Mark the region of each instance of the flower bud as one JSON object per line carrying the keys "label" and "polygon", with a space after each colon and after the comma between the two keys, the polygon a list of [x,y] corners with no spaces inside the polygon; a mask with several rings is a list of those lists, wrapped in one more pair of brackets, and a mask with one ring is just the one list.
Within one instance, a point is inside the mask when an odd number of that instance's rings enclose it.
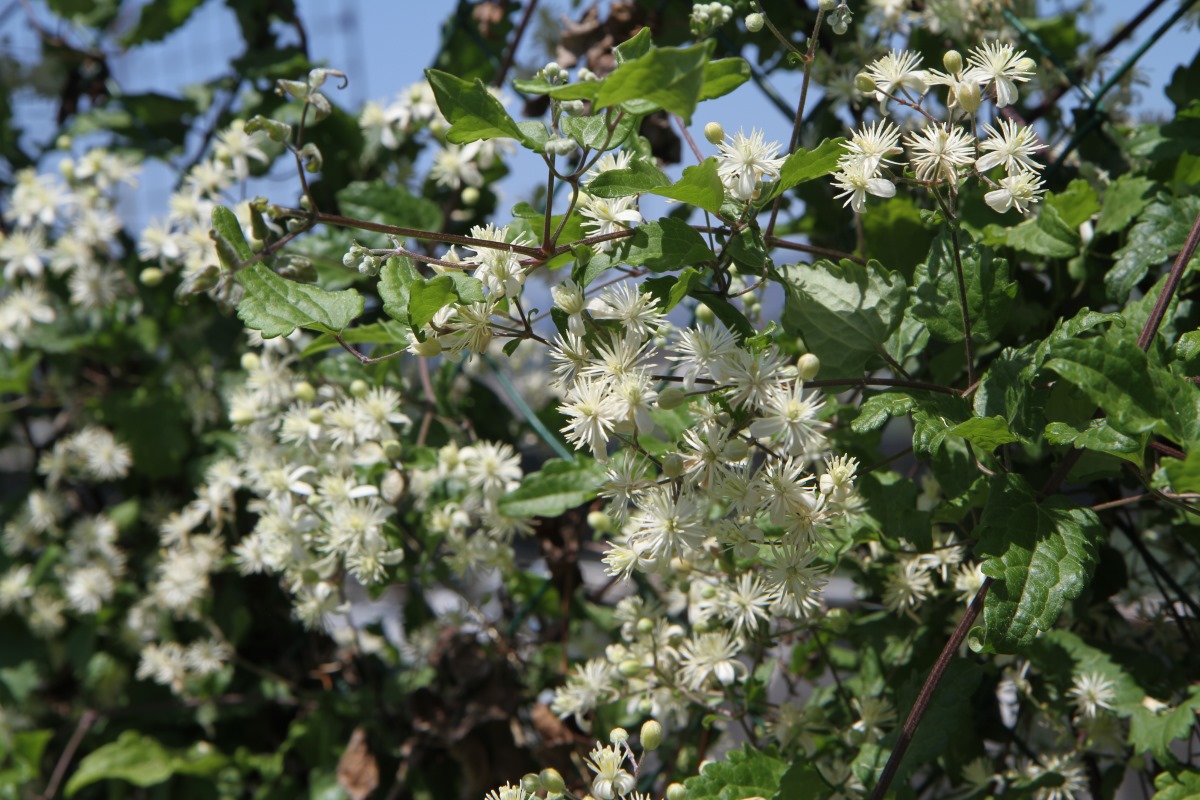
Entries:
{"label": "flower bud", "polygon": [[604,512],[599,510],[590,512],[587,516],[587,522],[590,527],[598,533],[603,534],[610,532],[613,526],[611,518]]}
{"label": "flower bud", "polygon": [[395,504],[404,494],[406,487],[406,482],[403,475],[400,471],[392,469],[386,472],[381,480],[380,489],[380,495],[388,503]]}
{"label": "flower bud", "polygon": [[583,116],[588,108],[582,100],[570,100],[562,102],[561,107],[564,114],[573,117]]}
{"label": "flower bud", "polygon": [[637,622],[636,629],[641,635],[647,635],[654,631],[655,625],[653,620],[647,617],[641,617]]}
{"label": "flower bud", "polygon": [[821,365],[818,357],[814,354],[810,353],[806,353],[798,358],[796,366],[798,375],[801,379],[806,381],[814,379],[818,373]]}
{"label": "flower bud", "polygon": [[751,13],[745,19],[745,25],[747,30],[752,33],[757,33],[763,29],[765,21],[763,15],[760,13]]}
{"label": "flower bud", "polygon": [[658,394],[657,403],[660,409],[667,410],[671,410],[680,406],[686,402],[687,398],[683,391],[675,387],[668,387]]}
{"label": "flower bud", "polygon": [[702,324],[711,325],[715,320],[715,315],[711,308],[704,304],[701,304],[696,307],[695,314],[696,321]]}
{"label": "flower bud", "polygon": [[309,408],[307,415],[307,419],[309,423],[318,425],[324,423],[324,411],[320,408]]}
{"label": "flower bud", "polygon": [[947,72],[954,74],[960,73],[963,67],[963,60],[961,54],[956,50],[953,49],[946,52],[943,57],[943,65]]}
{"label": "flower bud", "polygon": [[850,616],[846,609],[842,608],[835,608],[829,610],[825,615],[826,624],[832,632],[840,634],[845,632],[849,626]]}
{"label": "flower bud", "polygon": [[255,353],[249,352],[242,355],[240,362],[243,369],[247,371],[251,371],[257,369],[260,364],[260,357]]}
{"label": "flower bud", "polygon": [[349,393],[356,398],[360,398],[366,395],[369,390],[369,386],[364,380],[356,379],[349,385]]}
{"label": "flower bud", "polygon": [[747,456],[749,452],[749,446],[743,439],[731,439],[724,448],[724,455],[729,461],[736,462],[744,460]]}
{"label": "flower bud", "polygon": [[636,707],[636,712],[640,715],[648,715],[653,713],[653,704],[651,700],[647,698],[643,698],[638,703]]}
{"label": "flower bud", "polygon": [[819,0],[819,10],[825,13],[828,13],[834,10],[837,5],[837,0]]}
{"label": "flower bud", "polygon": [[662,471],[664,476],[670,479],[678,478],[682,474],[683,468],[683,460],[681,455],[677,453],[667,453],[662,460]]}
{"label": "flower bud", "polygon": [[565,783],[563,778],[559,772],[553,768],[545,768],[539,775],[541,786],[551,793],[558,794],[564,792],[565,788]]}
{"label": "flower bud", "polygon": [[705,125],[704,134],[708,142],[715,145],[721,143],[725,137],[725,132],[722,125],[717,122],[710,122]]}
{"label": "flower bud", "polygon": [[480,192],[478,188],[471,186],[466,186],[461,193],[461,199],[464,205],[471,206],[475,205],[480,200]]}
{"label": "flower bud", "polygon": [[643,750],[648,751],[656,750],[661,745],[663,738],[663,730],[661,724],[655,720],[647,720],[642,726],[640,733],[640,739]]}
{"label": "flower bud", "polygon": [[164,277],[164,271],[158,268],[151,267],[142,270],[139,276],[139,281],[144,285],[148,287],[154,287],[160,285]]}
{"label": "flower bud", "polygon": [[230,414],[230,422],[235,426],[244,426],[249,425],[255,421],[256,417],[254,413],[246,409],[235,409]]}
{"label": "flower bud", "polygon": [[665,797],[666,800],[686,800],[687,796],[687,790],[683,784],[676,782],[671,784],[666,788]]}
{"label": "flower bud", "polygon": [[73,142],[72,137],[68,134],[62,134],[57,137],[55,144],[56,149],[61,150],[67,150],[71,148]]}
{"label": "flower bud", "polygon": [[1013,67],[1016,71],[1023,72],[1032,72],[1036,69],[1037,63],[1031,58],[1027,56],[1017,60]]}
{"label": "flower bud", "polygon": [[315,398],[316,392],[313,386],[308,381],[300,381],[293,385],[293,394],[296,399],[304,403],[312,402]]}
{"label": "flower bud", "polygon": [[856,89],[865,94],[874,92],[876,89],[875,81],[870,75],[864,72],[861,72],[856,75],[854,80]]}
{"label": "flower bud", "polygon": [[576,145],[573,140],[566,138],[555,138],[547,140],[544,146],[544,151],[548,154],[565,156],[571,154],[576,149]]}
{"label": "flower bud", "polygon": [[411,347],[412,352],[421,357],[430,358],[437,356],[442,352],[442,346],[440,342],[437,338],[431,336],[422,341],[414,341]]}
{"label": "flower bud", "polygon": [[982,95],[979,85],[973,80],[965,80],[958,83],[956,94],[957,105],[967,113],[972,114],[978,111],[982,103]]}
{"label": "flower bud", "polygon": [[619,674],[628,679],[640,676],[644,671],[644,665],[635,659],[626,659],[618,664],[617,669]]}
{"label": "flower bud", "polygon": [[610,732],[610,737],[609,737],[611,744],[618,745],[628,741],[629,735],[625,729],[620,727],[615,727]]}
{"label": "flower bud", "polygon": [[386,458],[393,461],[398,460],[401,456],[403,451],[401,442],[395,439],[388,439],[381,443]]}
{"label": "flower bud", "polygon": [[520,784],[523,791],[529,794],[534,794],[542,788],[542,784],[541,777],[535,773],[527,773],[521,779]]}

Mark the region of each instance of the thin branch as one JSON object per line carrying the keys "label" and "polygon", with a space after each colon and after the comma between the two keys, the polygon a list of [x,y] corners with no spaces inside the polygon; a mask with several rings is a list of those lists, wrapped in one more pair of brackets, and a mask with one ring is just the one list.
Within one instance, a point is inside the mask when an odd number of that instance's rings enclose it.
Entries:
{"label": "thin branch", "polygon": [[983,582],[963,617],[940,654],[932,670],[926,680],[904,724],[899,737],[871,794],[870,800],[883,800],[888,788],[949,664],[983,607],[992,580],[989,576]]}
{"label": "thin branch", "polygon": [[539,0],[529,0],[522,16],[514,32],[513,37],[506,50],[496,74],[492,82],[494,86],[499,87],[503,86],[505,79],[515,60],[516,53],[538,4]]}
{"label": "thin branch", "polygon": [[773,236],[766,236],[763,241],[769,247],[798,251],[840,260],[848,259],[861,265],[866,265],[866,259],[854,254],[814,245],[790,241]]}
{"label": "thin branch", "polygon": [[1183,247],[1173,264],[1163,288],[1138,339],[1138,345],[1142,350],[1147,350],[1160,327],[1170,303],[1176,292],[1183,273],[1192,256],[1200,243],[1200,212],[1196,217]]}
{"label": "thin branch", "polygon": [[40,796],[39,800],[50,800],[55,796],[76,751],[84,738],[99,717],[99,712],[89,709],[82,714],[71,737],[59,758],[50,777],[45,790]]}

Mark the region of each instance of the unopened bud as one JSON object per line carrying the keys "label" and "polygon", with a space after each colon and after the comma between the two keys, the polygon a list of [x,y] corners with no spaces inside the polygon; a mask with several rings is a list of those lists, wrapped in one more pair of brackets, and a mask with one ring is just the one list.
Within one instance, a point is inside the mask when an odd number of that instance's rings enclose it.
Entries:
{"label": "unopened bud", "polygon": [[765,21],[763,15],[760,13],[751,13],[745,19],[745,25],[747,30],[752,33],[757,33],[763,29]]}
{"label": "unopened bud", "polygon": [[386,458],[393,461],[397,460],[401,457],[403,450],[401,442],[395,439],[389,439],[382,442],[382,447]]}
{"label": "unopened bud", "polygon": [[415,354],[421,357],[430,358],[437,356],[442,352],[442,346],[439,340],[431,336],[424,341],[418,341],[413,343],[412,350]]}
{"label": "unopened bud", "polygon": [[982,103],[982,95],[979,85],[973,80],[965,80],[958,84],[956,95],[958,106],[967,113],[972,114],[978,111]]}
{"label": "unopened bud", "polygon": [[715,315],[711,308],[704,304],[701,304],[696,307],[695,316],[697,322],[707,325],[711,325],[715,320]]}
{"label": "unopened bud", "polygon": [[653,713],[653,702],[647,698],[643,698],[637,703],[636,710],[639,715],[647,715]]}
{"label": "unopened bud", "polygon": [[164,271],[158,268],[151,267],[142,270],[139,276],[139,280],[144,286],[153,287],[160,285],[164,277]]}
{"label": "unopened bud", "polygon": [[796,366],[798,375],[801,379],[806,381],[814,379],[819,372],[821,364],[819,359],[815,354],[807,353],[799,357]]}
{"label": "unopened bud", "polygon": [[471,206],[475,205],[480,200],[480,192],[478,188],[471,186],[466,186],[461,193],[461,199],[464,205]]}
{"label": "unopened bud", "polygon": [[369,390],[369,385],[364,380],[356,379],[349,385],[349,393],[356,398],[360,398],[366,395]]}
{"label": "unopened bud", "polygon": [[643,750],[648,751],[652,751],[656,749],[661,745],[663,738],[663,730],[661,724],[655,720],[647,720],[642,726],[640,733],[640,739]]}
{"label": "unopened bud", "polygon": [[555,769],[551,768],[547,768],[542,771],[539,776],[542,787],[546,789],[548,793],[559,794],[565,791],[565,781],[559,772]]}
{"label": "unopened bud", "polygon": [[963,60],[961,54],[956,50],[948,50],[943,57],[943,65],[947,72],[956,75],[961,72],[963,65]]}
{"label": "unopened bud", "polygon": [[604,511],[592,511],[587,516],[587,523],[596,532],[602,534],[608,533],[612,528],[612,520]]}
{"label": "unopened bud", "polygon": [[715,145],[721,143],[725,137],[725,132],[722,125],[717,122],[710,122],[705,125],[704,134],[707,141]]}
{"label": "unopened bud", "polygon": [[587,109],[586,104],[581,100],[562,101],[561,107],[564,114],[573,117],[583,116]]}
{"label": "unopened bud", "polygon": [[682,784],[677,782],[669,784],[666,789],[665,796],[665,800],[686,800],[687,796],[687,788]]}
{"label": "unopened bud", "polygon": [[535,773],[527,773],[521,779],[520,784],[523,791],[529,794],[536,794],[542,787],[542,781],[540,776]]}
{"label": "unopened bud", "polygon": [[243,369],[247,371],[252,371],[258,368],[260,364],[260,357],[255,353],[249,352],[242,355],[240,362]]}
{"label": "unopened bud", "polygon": [[393,504],[397,503],[404,494],[406,487],[406,482],[403,475],[400,471],[393,469],[384,474],[380,484],[380,495],[387,502]]}
{"label": "unopened bud", "polygon": [[837,5],[837,0],[819,0],[819,9],[823,12],[828,13],[834,10]]}
{"label": "unopened bud", "polygon": [[854,80],[856,88],[863,93],[871,93],[875,91],[876,87],[874,79],[868,74],[864,72],[861,72],[856,75]]}
{"label": "unopened bud", "polygon": [[307,420],[312,424],[319,425],[324,422],[324,411],[320,408],[314,408],[309,408],[307,415]]}
{"label": "unopened bud", "polygon": [[641,662],[634,659],[625,659],[617,667],[618,673],[627,679],[637,677],[644,672],[644,667]]}
{"label": "unopened bud", "polygon": [[744,460],[747,456],[749,452],[749,446],[743,439],[733,439],[725,446],[723,455],[731,462],[738,462]]}
{"label": "unopened bud", "polygon": [[230,413],[230,422],[236,426],[244,426],[249,425],[255,421],[256,417],[254,413],[246,409],[236,409]]}
{"label": "unopened bud", "polygon": [[620,727],[615,727],[610,732],[610,741],[614,746],[628,741],[629,735],[625,729]]}
{"label": "unopened bud", "polygon": [[645,635],[649,634],[654,630],[655,626],[654,621],[647,617],[641,617],[637,622],[636,629],[640,634]]}
{"label": "unopened bud", "polygon": [[315,398],[316,392],[313,386],[308,381],[299,381],[293,387],[293,394],[296,399],[304,403],[312,402]]}
{"label": "unopened bud", "polygon": [[667,410],[671,410],[680,406],[687,401],[686,394],[681,390],[675,387],[668,387],[658,394],[657,403],[660,409]]}
{"label": "unopened bud", "polygon": [[683,468],[683,460],[681,455],[677,453],[669,453],[662,458],[662,471],[664,476],[670,479],[678,478],[682,474]]}
{"label": "unopened bud", "polygon": [[1017,60],[1013,67],[1016,71],[1023,72],[1033,72],[1036,68],[1036,62],[1030,57],[1026,56]]}

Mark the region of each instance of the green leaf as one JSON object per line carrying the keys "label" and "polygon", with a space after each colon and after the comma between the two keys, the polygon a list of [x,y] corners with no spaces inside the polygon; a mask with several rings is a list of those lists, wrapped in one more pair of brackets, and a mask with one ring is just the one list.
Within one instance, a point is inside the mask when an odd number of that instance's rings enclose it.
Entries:
{"label": "green leaf", "polygon": [[906,394],[898,393],[883,393],[869,398],[860,407],[859,414],[851,423],[851,429],[857,433],[864,433],[881,428],[891,417],[906,415],[916,407],[916,399]]}
{"label": "green leaf", "polygon": [[831,173],[837,170],[838,159],[846,153],[842,145],[846,140],[840,137],[833,139],[824,139],[814,150],[806,150],[799,148],[789,156],[781,167],[779,179],[770,188],[759,201],[759,207],[764,206],[780,194],[802,183]]}
{"label": "green leaf", "polygon": [[690,123],[692,114],[700,99],[705,77],[705,65],[709,62],[714,44],[711,40],[706,43],[684,48],[665,47],[652,49],[645,54],[621,64],[602,83],[594,101],[594,107],[600,109],[636,100],[647,102],[653,106],[678,115]]}
{"label": "green leaf", "polygon": [[1156,776],[1154,784],[1156,792],[1151,800],[1200,800],[1200,770],[1192,769],[1183,769],[1176,772],[1163,772]]}
{"label": "green leaf", "polygon": [[689,265],[711,261],[716,258],[700,234],[684,222],[674,217],[665,217],[655,222],[649,222],[637,227],[632,235],[607,254],[617,263],[623,263],[633,267],[643,266],[657,272],[677,270]]}
{"label": "green leaf", "polygon": [[234,213],[224,206],[217,205],[212,212],[212,231],[218,256],[225,270],[236,272],[254,256],[245,237],[239,221]]}
{"label": "green leaf", "polygon": [[792,265],[784,268],[785,301],[782,321],[785,332],[802,336],[807,349],[817,355],[822,364],[822,377],[860,377],[869,365],[877,360],[885,342],[899,324],[906,302],[906,285],[902,276],[873,261],[864,266],[844,259],[839,265],[824,259],[810,265]]}
{"label": "green leaf", "polygon": [[211,775],[226,766],[227,758],[211,749],[195,748],[186,752],[172,752],[163,747],[157,740],[128,729],[115,741],[101,747],[84,757],[65,787],[66,796],[71,797],[82,788],[103,780],[123,780],[141,787],[152,786],[164,782],[175,774]]}
{"label": "green leaf", "polygon": [[421,277],[408,258],[388,258],[380,272],[378,290],[383,306],[384,312],[397,321],[411,328],[409,310],[410,288],[413,282]]}
{"label": "green leaf", "polygon": [[1052,258],[1071,258],[1078,254],[1081,244],[1081,240],[1076,227],[1069,226],[1053,206],[1043,206],[1037,218],[1025,221],[1006,231],[1005,241],[1010,247],[1037,256]]}
{"label": "green leaf", "polygon": [[718,175],[716,157],[709,157],[698,165],[686,167],[680,180],[670,186],[653,188],[648,193],[690,204],[718,215],[725,196],[724,187]]}
{"label": "green leaf", "polygon": [[1151,201],[1151,192],[1156,183],[1145,176],[1122,175],[1111,183],[1105,191],[1101,213],[1095,228],[1096,233],[1102,235],[1114,233],[1124,230],[1143,210]]}
{"label": "green leaf", "polygon": [[[348,344],[385,344],[398,345],[406,342],[406,331],[391,320],[382,320],[375,323],[356,326],[348,329],[341,334],[342,340]],[[301,353],[299,357],[303,359],[340,346],[332,335],[325,334],[316,337]]]}
{"label": "green leaf", "polygon": [[741,341],[755,336],[755,330],[743,313],[732,304],[715,293],[701,292],[695,296],[699,301],[709,308],[720,321]]}
{"label": "green leaf", "polygon": [[338,292],[331,292],[312,286],[299,284],[280,277],[261,263],[256,263],[238,273],[238,279],[246,292],[238,305],[237,314],[247,327],[260,331],[265,339],[290,335],[298,326],[330,334],[339,332],[363,312],[364,299],[356,290],[350,289]]}
{"label": "green leaf", "polygon": [[440,275],[431,279],[417,278],[409,287],[409,302],[408,309],[410,325],[414,331],[418,331],[428,323],[441,309],[457,300],[457,295],[454,284],[448,275]]}
{"label": "green leaf", "polygon": [[402,185],[381,179],[368,182],[356,180],[339,190],[336,195],[338,206],[343,215],[374,222],[428,230],[440,230],[442,225],[442,212],[437,204],[425,198],[414,195]]}
{"label": "green leaf", "polygon": [[833,788],[824,779],[812,761],[806,757],[800,757],[795,760],[779,780],[779,790],[772,796],[772,800],[822,800],[827,797]]}
{"label": "green leaf", "polygon": [[1193,686],[1184,700],[1173,707],[1153,710],[1144,705],[1135,709],[1131,717],[1129,740],[1135,754],[1150,753],[1160,762],[1166,764],[1178,763],[1171,747],[1172,743],[1189,738],[1200,709],[1200,687]]}
{"label": "green leaf", "polygon": [[1178,493],[1187,492],[1200,492],[1200,450],[1193,449],[1186,453],[1185,459],[1166,458],[1162,459],[1162,465],[1173,490]]}
{"label": "green leaf", "polygon": [[[912,315],[927,324],[930,334],[946,342],[956,343],[964,340],[964,328],[953,242],[949,232],[943,229],[935,239],[925,262],[917,267],[914,278]],[[1017,284],[1009,279],[1009,267],[1006,259],[995,258],[991,249],[983,245],[966,243],[960,255],[965,286],[973,341],[985,342],[995,338],[1007,320],[1010,306],[1016,295]]]}
{"label": "green leaf", "polygon": [[948,433],[966,439],[980,448],[989,453],[997,447],[1013,442],[1018,441],[1018,437],[1011,432],[1004,418],[1000,416],[991,417],[974,417],[949,429]]}
{"label": "green leaf", "polygon": [[875,203],[870,207],[870,213],[861,216],[868,257],[881,260],[891,268],[902,272],[910,282],[916,266],[927,258],[935,234],[926,227],[914,202],[910,197],[901,195]]}
{"label": "green leaf", "polygon": [[631,161],[628,168],[608,170],[598,175],[585,188],[588,194],[604,198],[624,197],[665,187],[670,185],[670,179],[660,170],[645,159],[638,158]]}
{"label": "green leaf", "polygon": [[132,28],[120,38],[123,46],[129,47],[146,43],[160,41],[169,34],[183,25],[204,0],[153,0],[140,8],[138,20]]}
{"label": "green leaf", "polygon": [[539,472],[524,476],[519,488],[504,495],[498,501],[499,512],[507,516],[523,518],[538,517],[553,518],[596,497],[606,477],[606,471],[603,465],[591,458],[579,456],[573,461],[553,459],[547,461]]}
{"label": "green leaf", "polygon": [[491,94],[481,80],[467,81],[445,72],[428,68],[425,73],[434,94],[437,104],[443,115],[452,124],[446,135],[448,141],[457,144],[496,138],[512,138],[535,150],[534,144],[511,117],[497,98]]}
{"label": "green leaf", "polygon": [[1116,260],[1104,279],[1106,291],[1110,299],[1120,302],[1125,300],[1133,288],[1154,268],[1165,266],[1173,256],[1182,249],[1192,224],[1200,210],[1200,196],[1193,195],[1165,201],[1159,200],[1147,206],[1130,230],[1126,245],[1115,253]]}
{"label": "green leaf", "polygon": [[620,147],[634,129],[638,118],[630,113],[621,116],[610,134],[609,127],[610,117],[614,116],[613,112],[579,117],[563,116],[559,123],[563,133],[573,138],[582,146],[595,150],[611,150]]}
{"label": "green leaf", "polygon": [[543,79],[517,79],[512,81],[513,88],[525,94],[544,95],[560,100],[582,100],[593,101],[603,81],[583,81],[561,85],[550,84]]}
{"label": "green leaf", "polygon": [[1072,445],[1077,449],[1085,449],[1109,454],[1129,461],[1139,468],[1143,466],[1142,452],[1145,444],[1110,427],[1106,419],[1090,420],[1085,428],[1080,429],[1063,422],[1052,422],[1046,425],[1045,434],[1048,441],[1055,445]]}
{"label": "green leaf", "polygon": [[737,57],[706,62],[704,66],[704,77],[700,97],[700,101],[721,97],[731,92],[751,78],[751,67],[745,59]]}
{"label": "green leaf", "polygon": [[1015,653],[1028,646],[1038,634],[1051,629],[1065,602],[1078,596],[1089,581],[1097,560],[1097,544],[1103,539],[1104,529],[1094,512],[1057,496],[1039,503],[1033,491],[1020,475],[1008,474],[994,478],[979,527],[979,542],[975,551],[984,558],[982,572],[995,580],[985,602],[983,627],[972,630],[971,645],[976,651],[985,647],[1003,653]]}
{"label": "green leaf", "polygon": [[618,65],[624,64],[647,55],[653,47],[653,41],[649,27],[642,27],[637,34],[613,48],[613,56]]}
{"label": "green leaf", "polygon": [[710,762],[701,769],[700,774],[684,781],[688,797],[709,800],[739,800],[756,796],[773,798],[780,789],[782,779],[791,766],[772,752],[759,750],[747,743],[740,749],[730,751],[724,760]]}
{"label": "green leaf", "polygon": [[1062,221],[1068,228],[1076,229],[1093,215],[1100,211],[1099,199],[1089,183],[1082,179],[1075,179],[1069,183],[1066,189],[1060,193],[1047,193],[1043,201],[1045,207],[1053,207]]}

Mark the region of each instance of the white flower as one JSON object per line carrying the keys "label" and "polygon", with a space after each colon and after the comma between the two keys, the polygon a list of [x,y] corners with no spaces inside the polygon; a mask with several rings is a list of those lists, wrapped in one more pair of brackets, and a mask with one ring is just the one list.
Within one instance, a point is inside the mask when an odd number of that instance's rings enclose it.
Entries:
{"label": "white flower", "polygon": [[737,642],[727,630],[700,634],[684,642],[680,648],[680,671],[679,676],[683,683],[693,690],[703,689],[710,679],[715,678],[721,685],[728,685],[747,673],[747,667],[736,659],[741,649]]}
{"label": "white flower", "polygon": [[854,698],[853,704],[859,715],[859,719],[852,725],[852,730],[862,734],[869,741],[874,741],[882,738],[887,729],[894,725],[896,718],[896,711],[890,702],[884,698],[872,697]]}
{"label": "white flower", "polygon": [[921,132],[910,134],[904,142],[910,149],[910,159],[918,180],[936,182],[943,180],[954,181],[957,175],[957,169],[974,162],[974,146],[973,137],[958,126],[948,126],[940,124],[929,124]]}
{"label": "white flower", "polygon": [[507,782],[497,789],[490,791],[485,795],[484,800],[534,800],[537,795],[530,795],[523,790],[520,785],[511,785]]}
{"label": "white flower", "polygon": [[106,601],[111,599],[115,591],[115,584],[108,568],[101,564],[90,564],[70,572],[65,581],[64,593],[68,602],[72,608],[82,614],[96,614]]}
{"label": "white flower", "polygon": [[640,291],[634,283],[623,282],[604,289],[599,296],[588,302],[587,309],[595,319],[612,319],[623,323],[627,333],[640,338],[645,338],[653,334],[663,323],[664,315],[660,310],[657,303],[649,293]]}
{"label": "white flower", "polygon": [[881,163],[895,164],[886,156],[903,153],[902,149],[897,146],[900,138],[900,130],[889,121],[878,121],[868,126],[864,125],[859,131],[854,132],[850,140],[843,145],[850,154],[858,156],[859,160],[869,165],[866,171],[874,174]]}
{"label": "white flower", "polygon": [[591,751],[586,762],[588,766],[597,775],[593,780],[592,790],[600,800],[611,800],[615,797],[628,794],[636,787],[636,780],[623,766],[625,755],[622,749],[612,746],[598,746]]}
{"label": "white flower", "polygon": [[1015,83],[1028,81],[1033,73],[1034,62],[1025,56],[1024,51],[1015,51],[1011,44],[997,42],[986,42],[969,51],[968,62],[971,68],[967,73],[982,83],[988,82],[994,84],[997,107],[1005,107],[1015,103],[1018,98],[1018,93]]}
{"label": "white flower", "polygon": [[473,142],[463,146],[448,144],[436,153],[428,175],[437,185],[453,189],[458,189],[467,186],[479,187],[483,185],[484,179],[476,163],[479,152],[479,142]]}
{"label": "white flower", "polygon": [[750,572],[745,572],[738,576],[736,583],[731,587],[727,586],[721,594],[722,600],[719,610],[720,616],[733,623],[733,634],[740,637],[755,631],[760,625],[769,621],[768,607],[772,601],[771,592],[759,577]]}
{"label": "white flower", "polygon": [[908,611],[914,609],[930,595],[933,589],[931,578],[920,560],[914,559],[903,563],[889,575],[885,584],[883,599],[886,606],[891,612]]}
{"label": "white flower", "polygon": [[1019,171],[999,180],[999,188],[985,194],[985,202],[998,213],[1004,213],[1013,207],[1024,214],[1032,204],[1038,202],[1043,191],[1044,181],[1034,173],[1025,171]]}
{"label": "white flower", "polygon": [[586,327],[583,315],[585,308],[585,300],[583,290],[572,279],[566,279],[558,285],[551,287],[551,293],[555,306],[568,315],[568,333],[578,337],[584,336],[586,332]]}
{"label": "white flower", "polygon": [[676,556],[682,555],[700,547],[706,535],[701,509],[692,494],[676,494],[672,489],[665,487],[654,487],[636,500],[636,510],[630,521],[633,531],[629,537],[629,545],[635,549],[644,548],[645,556],[659,562],[665,562]]}
{"label": "white flower", "polygon": [[26,230],[22,229],[13,230],[6,237],[0,232],[0,263],[3,267],[3,277],[6,282],[14,282],[19,275],[24,274],[33,278],[40,278],[44,270],[47,253],[45,235],[41,227]]}
{"label": "white flower", "polygon": [[825,582],[820,565],[812,565],[817,552],[811,547],[785,545],[772,548],[773,560],[768,569],[767,579],[776,600],[782,606],[781,611],[789,616],[806,617],[816,612],[820,606],[820,594]]}
{"label": "white flower", "polygon": [[577,665],[572,674],[568,676],[566,684],[558,689],[551,704],[551,710],[560,717],[575,716],[582,726],[582,716],[602,704],[616,697],[615,687],[617,678],[614,667],[603,658],[594,658],[581,665]]}
{"label": "white flower", "polygon": [[810,442],[829,426],[817,417],[825,403],[815,392],[805,394],[802,380],[781,387],[776,387],[769,391],[762,413],[762,417],[751,423],[750,432],[756,437],[768,439],[781,445],[788,455],[800,455],[811,448]]}
{"label": "white flower", "polygon": [[590,446],[593,456],[599,461],[607,460],[607,443],[615,425],[623,419],[623,410],[616,397],[610,393],[607,382],[590,377],[580,377],[573,385],[560,409],[571,421],[562,429],[567,439],[578,449]]}
{"label": "white flower", "polygon": [[839,171],[834,174],[833,180],[835,187],[842,190],[835,197],[846,197],[845,205],[849,205],[857,213],[863,213],[866,209],[866,199],[867,193],[882,198],[889,198],[895,196],[896,191],[894,183],[884,178],[875,176],[875,168],[870,161],[856,156],[843,158],[839,163]]}
{"label": "white flower", "polygon": [[468,484],[481,492],[485,498],[494,500],[505,492],[515,488],[523,474],[520,464],[520,458],[510,444],[481,441],[474,445],[460,450],[460,458]]}
{"label": "white flower", "polygon": [[733,335],[723,326],[701,326],[696,328],[687,328],[682,330],[676,348],[680,355],[668,357],[673,361],[679,362],[682,368],[683,386],[688,391],[694,391],[698,378],[714,379],[712,368],[737,351],[737,342]]}
{"label": "white flower", "polygon": [[[577,207],[581,215],[586,218],[583,227],[589,236],[605,235],[620,230],[626,230],[644,220],[636,206],[636,195],[609,199],[583,194]],[[613,241],[605,241],[595,244],[595,248],[598,252],[612,247]]]}
{"label": "white flower", "polygon": [[270,159],[259,146],[263,136],[259,131],[249,135],[245,130],[245,120],[235,119],[226,130],[218,135],[218,140],[214,147],[214,152],[217,157],[231,164],[234,174],[239,181],[245,180],[249,175],[249,159],[253,159],[261,163],[268,163]]}
{"label": "white flower", "polygon": [[924,70],[919,69],[921,59],[918,54],[907,50],[898,51],[892,50],[886,55],[868,65],[865,72],[874,82],[876,86],[875,98],[880,102],[881,111],[885,110],[890,96],[896,96],[897,90],[910,89],[920,96],[927,90],[927,76]]}
{"label": "white flower", "polygon": [[1032,158],[1035,152],[1045,148],[1044,144],[1039,143],[1035,133],[1031,127],[1023,126],[1012,120],[1002,119],[999,124],[999,131],[988,125],[983,126],[989,137],[980,143],[980,150],[988,151],[976,160],[976,168],[981,172],[985,172],[1002,163],[1010,175],[1019,172],[1040,170],[1043,166]]}
{"label": "white flower", "polygon": [[763,131],[754,128],[749,138],[741,130],[736,136],[728,137],[719,145],[718,174],[731,196],[743,201],[752,199],[759,182],[765,179],[777,179],[781,168],[786,158],[776,156],[780,146],[777,142],[765,143]]}
{"label": "white flower", "polygon": [[1067,694],[1073,699],[1080,716],[1087,718],[1095,718],[1100,708],[1112,710],[1116,697],[1116,684],[1098,672],[1074,674],[1073,688]]}

